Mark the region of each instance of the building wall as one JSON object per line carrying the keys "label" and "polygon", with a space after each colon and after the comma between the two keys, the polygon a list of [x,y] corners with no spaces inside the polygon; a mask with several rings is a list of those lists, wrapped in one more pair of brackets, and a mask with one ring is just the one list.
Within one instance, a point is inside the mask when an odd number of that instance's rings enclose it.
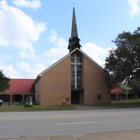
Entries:
{"label": "building wall", "polygon": [[40,89],[41,85],[40,79],[39,78],[35,85],[35,102],[39,103],[40,105],[40,97],[41,87]]}
{"label": "building wall", "polygon": [[105,83],[105,75],[103,71],[104,70],[102,70],[89,59],[85,56],[83,56],[83,79],[84,83],[83,81],[84,95],[84,104],[95,104],[97,101],[97,95],[100,94],[101,96],[101,103],[110,103],[111,101],[111,96],[110,89],[108,89]]}
{"label": "building wall", "polygon": [[67,105],[71,104],[71,73],[70,60],[70,56],[69,56],[54,66],[49,70],[45,73],[43,74],[40,80],[41,80],[41,89],[40,94],[41,92],[40,100],[41,105],[62,105],[63,101],[66,101],[67,98]]}

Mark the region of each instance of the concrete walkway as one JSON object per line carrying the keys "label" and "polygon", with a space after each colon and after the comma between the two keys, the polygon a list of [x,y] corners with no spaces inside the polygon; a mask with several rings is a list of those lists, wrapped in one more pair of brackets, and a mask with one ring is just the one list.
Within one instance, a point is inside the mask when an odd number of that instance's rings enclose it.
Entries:
{"label": "concrete walkway", "polygon": [[140,105],[132,105],[124,106],[125,107],[121,106],[117,107],[119,106],[107,106],[93,105],[86,105],[82,104],[84,105],[78,104],[74,104],[76,105],[70,105],[73,107],[79,110],[90,110],[103,109],[108,109],[121,108],[129,108],[136,107],[140,107]]}
{"label": "concrete walkway", "polygon": [[79,135],[63,136],[58,136],[46,137],[48,136],[44,137],[30,138],[20,137],[22,138],[8,139],[0,139],[1,140],[140,140],[140,130],[131,130],[127,131],[113,132],[102,133],[88,134]]}

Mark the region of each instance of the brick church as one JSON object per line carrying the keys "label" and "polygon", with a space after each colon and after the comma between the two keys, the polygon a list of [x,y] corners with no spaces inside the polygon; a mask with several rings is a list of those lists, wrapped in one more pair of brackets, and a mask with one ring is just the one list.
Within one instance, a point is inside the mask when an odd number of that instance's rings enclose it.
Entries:
{"label": "brick church", "polygon": [[[68,47],[69,53],[51,66],[39,74],[36,79],[24,79],[10,80],[11,84],[11,86],[9,90],[8,90],[4,93],[0,93],[0,98],[8,102],[11,102],[24,100],[25,96],[31,95],[34,96],[34,100],[41,105],[61,105],[65,101],[67,105],[76,104],[95,104],[99,98],[102,104],[103,103],[110,103],[111,101],[111,94],[110,89],[108,89],[105,83],[105,80],[106,76],[104,72],[104,69],[80,49],[82,47],[80,44],[80,40],[78,36],[78,35],[75,12],[75,8],[73,8],[72,21],[71,37],[69,39],[69,43]],[[28,90],[24,90],[27,88],[28,86]],[[17,85],[16,83],[18,83],[18,87]],[[21,91],[22,88],[22,93]]]}
{"label": "brick church", "polygon": [[78,37],[77,25],[76,23],[75,8],[73,8],[72,23],[71,36],[69,40],[69,46],[68,44],[69,53],[61,59],[59,60],[50,67],[39,74],[35,80],[34,84],[35,90],[35,101],[41,104],[42,105],[62,105],[62,102],[65,101],[67,105],[74,104],[95,104],[98,98],[101,100],[101,103],[110,103],[111,101],[111,96],[110,89],[108,89],[105,83],[105,76],[104,69],[81,50],[80,40]]}

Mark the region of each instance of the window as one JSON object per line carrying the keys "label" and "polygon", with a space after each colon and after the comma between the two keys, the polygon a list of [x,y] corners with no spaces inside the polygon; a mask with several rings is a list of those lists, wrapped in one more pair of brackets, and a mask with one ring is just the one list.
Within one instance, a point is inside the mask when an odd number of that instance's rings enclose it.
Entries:
{"label": "window", "polygon": [[77,53],[73,53],[71,56],[71,88],[74,89],[82,88],[82,63],[81,58]]}
{"label": "window", "polygon": [[77,55],[76,61],[77,63],[81,63],[81,58],[78,56]]}

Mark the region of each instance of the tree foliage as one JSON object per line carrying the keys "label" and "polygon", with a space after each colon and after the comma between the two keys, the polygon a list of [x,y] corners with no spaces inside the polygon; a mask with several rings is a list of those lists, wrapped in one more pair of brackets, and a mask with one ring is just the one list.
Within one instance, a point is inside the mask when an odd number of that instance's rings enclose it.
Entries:
{"label": "tree foliage", "polygon": [[127,84],[123,83],[122,82],[119,86],[123,91],[128,92],[130,91],[130,89]]}
{"label": "tree foliage", "polygon": [[106,58],[105,63],[105,69],[108,74],[109,72],[109,75],[106,82],[107,82],[107,85],[111,88],[117,83],[125,82],[129,85],[132,80],[139,81],[140,77],[140,27],[132,33],[130,32],[124,32],[118,35],[116,39],[112,41],[114,42],[117,47],[116,49],[113,49],[109,51],[109,56]]}
{"label": "tree foliage", "polygon": [[8,90],[10,86],[9,83],[10,79],[5,76],[2,71],[1,69],[0,72],[0,92],[4,92],[7,88]]}
{"label": "tree foliage", "polygon": [[135,80],[134,78],[130,83],[130,88],[131,86],[130,91],[130,93],[137,95],[140,97],[140,79]]}

